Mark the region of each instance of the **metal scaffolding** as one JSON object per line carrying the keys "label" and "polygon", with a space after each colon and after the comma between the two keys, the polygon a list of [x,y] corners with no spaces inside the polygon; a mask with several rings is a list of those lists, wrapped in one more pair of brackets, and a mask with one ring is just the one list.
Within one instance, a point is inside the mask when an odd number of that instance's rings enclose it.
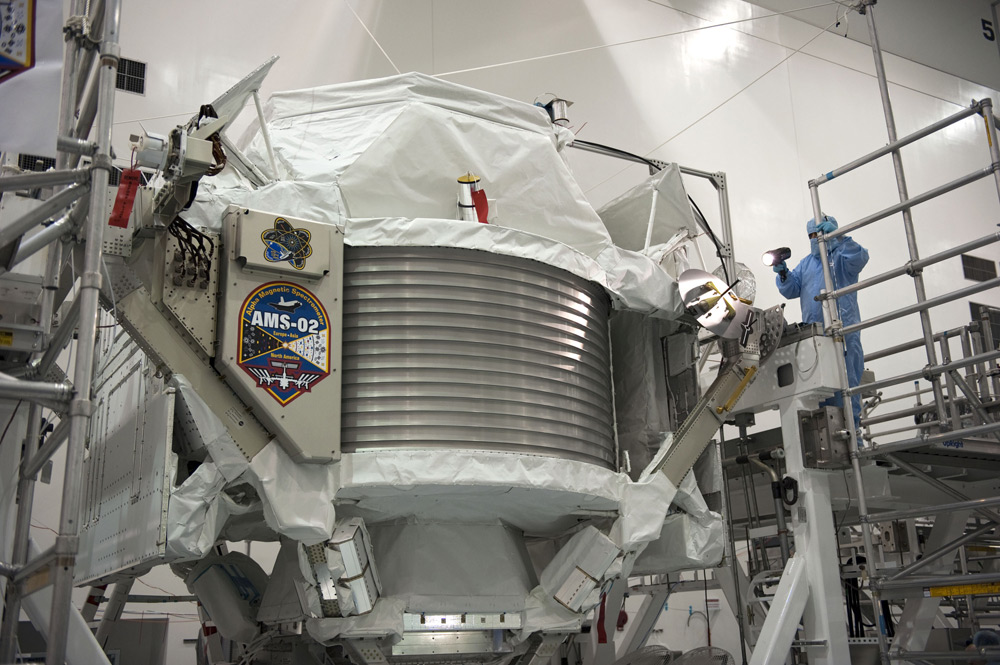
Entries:
{"label": "metal scaffolding", "polygon": [[[47,173],[1,177],[0,190],[71,185],[56,192],[37,208],[0,228],[0,249],[15,243],[10,266],[48,245],[50,249],[43,284],[41,314],[44,343],[36,358],[20,371],[21,378],[0,374],[0,397],[30,402],[27,429],[19,471],[17,518],[12,561],[0,569],[9,578],[5,596],[4,622],[0,628],[0,663],[14,662],[21,603],[24,596],[51,584],[53,588],[46,660],[47,665],[62,665],[65,661],[78,542],[83,458],[92,409],[91,390],[102,279],[102,236],[109,215],[107,191],[112,164],[111,149],[112,123],[119,49],[120,0],[74,1],[64,30],[65,44],[56,170]],[[54,546],[35,558],[29,558],[29,536],[35,477],[40,468],[65,440],[67,446],[59,528]],[[75,329],[77,333],[77,350],[71,383],[41,382]],[[82,270],[75,284],[58,291],[64,264],[62,239],[72,233],[83,240],[68,250],[83,256]],[[39,447],[42,406],[54,409],[62,417],[59,436],[51,436],[41,451]],[[53,336],[51,328],[52,315],[58,308],[57,293],[75,293],[71,312]],[[83,154],[92,160],[83,168],[76,168]],[[25,237],[43,224],[45,228]]]}
{"label": "metal scaffolding", "polygon": [[[850,396],[923,379],[931,386],[896,398],[916,397],[916,407],[861,419],[869,445],[861,449],[855,427],[848,427],[850,453],[860,517],[852,524],[860,524],[865,551],[873,572],[868,584],[875,618],[880,616],[880,593],[891,589],[994,582],[1000,579],[996,574],[968,574],[963,546],[994,531],[1000,523],[1000,514],[990,507],[1000,505],[1000,499],[973,500],[893,455],[941,442],[960,440],[971,437],[1000,435],[1000,424],[989,411],[998,401],[997,351],[990,336],[988,322],[936,333],[932,328],[929,309],[1000,285],[1000,280],[993,279],[934,298],[927,298],[922,275],[923,268],[1000,240],[1000,234],[993,233],[921,260],[911,215],[915,206],[992,175],[1000,196],[1000,154],[991,100],[974,101],[969,107],[903,138],[897,136],[873,9],[874,0],[865,0],[858,9],[866,16],[889,140],[886,146],[808,182],[815,220],[823,216],[818,187],[886,155],[892,159],[900,202],[819,237],[821,255],[826,257],[829,241],[900,213],[910,259],[903,265],[849,286],[835,284],[829,261],[824,261],[825,291],[818,297],[823,303],[826,329],[843,357],[844,335],[914,314],[919,316],[923,338],[865,356],[867,361],[888,357],[911,349],[924,348],[928,362],[926,368],[843,390],[845,422],[854,422]],[[912,197],[908,191],[899,149],[971,117],[985,120],[985,137],[990,165]],[[870,525],[875,522],[918,517],[970,509],[986,521],[889,576],[880,574]],[[960,500],[950,504],[879,513],[869,512],[861,465],[867,458],[880,458]],[[840,319],[838,298],[904,275],[912,279],[917,303],[845,327]],[[884,623],[879,621],[877,635],[881,661],[887,665],[890,661],[976,658],[974,654],[890,651]],[[920,414],[931,420],[916,425],[918,436],[879,444],[870,426]],[[957,550],[962,552],[963,575],[916,577],[913,573]],[[961,339],[964,358],[952,359],[948,340]],[[842,384],[848,386],[846,361],[840,363]],[[914,424],[878,436],[913,431]],[[924,393],[934,396],[928,405],[919,402]]]}

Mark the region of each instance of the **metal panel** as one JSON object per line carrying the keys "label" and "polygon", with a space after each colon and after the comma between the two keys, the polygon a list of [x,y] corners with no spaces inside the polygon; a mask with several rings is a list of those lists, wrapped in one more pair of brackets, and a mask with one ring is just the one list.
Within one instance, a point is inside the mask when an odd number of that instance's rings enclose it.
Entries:
{"label": "metal panel", "polygon": [[445,248],[349,247],[345,249],[342,446],[345,452],[393,448],[452,448],[514,452],[566,458],[612,466],[615,461],[608,329],[609,299],[600,287],[559,269],[534,261],[465,249]]}
{"label": "metal panel", "polygon": [[477,631],[473,632],[413,633],[405,633],[401,640],[392,645],[391,652],[393,656],[429,656],[447,654],[481,654],[492,653],[496,652],[494,636],[492,631]]}
{"label": "metal panel", "polygon": [[92,423],[90,448],[84,463],[84,497],[81,516],[80,554],[75,572],[75,584],[86,584],[131,569],[139,570],[160,562],[165,552],[167,503],[170,478],[170,455],[174,416],[174,391],[154,395],[149,373],[149,362],[133,343],[122,340],[111,347],[109,367],[105,367],[97,387],[97,406]]}
{"label": "metal panel", "polygon": [[176,271],[178,266],[190,267],[186,260],[178,260],[178,255],[183,256],[180,244],[176,238],[169,236],[165,238],[165,255],[161,299],[162,306],[176,319],[176,324],[197,343],[199,348],[207,357],[215,356],[215,348],[217,317],[217,301],[219,270],[219,234],[207,234],[213,245],[208,252],[212,267],[206,276],[180,278]]}
{"label": "metal panel", "polygon": [[341,388],[340,381],[343,231],[336,226],[230,206],[225,216],[225,255],[221,261],[223,290],[216,365],[229,384],[296,462],[326,463],[340,458],[339,444]]}
{"label": "metal panel", "polygon": [[516,630],[522,627],[522,613],[506,613],[500,612],[482,613],[442,614],[414,613],[408,612],[403,615],[404,632],[476,631],[483,630]]}

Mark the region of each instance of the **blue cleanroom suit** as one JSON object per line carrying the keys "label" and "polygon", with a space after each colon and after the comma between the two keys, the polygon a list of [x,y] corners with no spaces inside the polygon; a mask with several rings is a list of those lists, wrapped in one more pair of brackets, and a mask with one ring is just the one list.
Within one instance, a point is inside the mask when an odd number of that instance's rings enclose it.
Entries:
{"label": "blue cleanroom suit", "polygon": [[[772,268],[777,274],[776,283],[780,293],[788,299],[799,297],[803,323],[823,323],[822,303],[814,299],[825,286],[819,247],[816,237],[818,232],[828,233],[837,228],[837,221],[831,216],[824,215],[819,225],[811,218],[807,224],[807,232],[810,237],[811,253],[803,258],[794,269],[788,270],[783,261]],[[831,271],[835,290],[856,283],[862,270],[869,260],[869,252],[848,236],[841,236],[827,241]],[[859,331],[845,335],[845,354],[849,386],[853,387],[859,385],[864,367],[864,356]],[[838,298],[840,317],[844,327],[860,322],[856,292]],[[861,411],[860,396],[856,395],[851,399],[856,427],[858,425]],[[843,405],[839,393],[830,403],[839,406]]]}

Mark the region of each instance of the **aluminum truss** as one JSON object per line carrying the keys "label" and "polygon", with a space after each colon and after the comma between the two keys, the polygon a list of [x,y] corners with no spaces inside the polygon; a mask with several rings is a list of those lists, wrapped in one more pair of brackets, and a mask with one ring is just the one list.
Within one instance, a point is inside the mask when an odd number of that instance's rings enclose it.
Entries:
{"label": "aluminum truss", "polygon": [[[863,0],[857,10],[866,16],[889,140],[886,146],[809,182],[814,218],[821,217],[819,186],[884,156],[891,156],[900,202],[817,238],[824,257],[830,240],[901,213],[910,261],[903,265],[847,287],[836,286],[828,262],[824,262],[825,292],[819,297],[823,300],[826,331],[832,336],[843,359],[844,335],[916,313],[920,317],[922,338],[865,357],[871,360],[923,346],[928,364],[923,369],[844,390],[845,422],[853,422],[850,396],[877,389],[923,379],[930,383],[930,390],[917,390],[907,396],[932,395],[931,403],[862,421],[867,426],[922,412],[937,416],[932,426],[913,438],[860,448],[855,429],[849,426],[849,449],[857,493],[859,517],[866,556],[874,562],[875,552],[870,524],[888,520],[975,510],[987,520],[973,530],[960,534],[889,577],[871,577],[868,584],[875,617],[880,616],[880,593],[895,588],[1000,581],[1000,574],[915,577],[913,573],[943,559],[970,542],[991,532],[1000,524],[999,514],[991,508],[998,500],[972,500],[893,455],[937,443],[984,435],[997,436],[1000,425],[986,407],[994,405],[997,395],[987,376],[992,373],[996,384],[996,361],[1000,354],[988,337],[972,343],[974,332],[968,327],[938,334],[933,330],[928,309],[1000,286],[996,278],[934,298],[927,298],[921,269],[1000,239],[996,232],[921,260],[912,219],[913,207],[983,178],[993,176],[1000,196],[1000,152],[991,100],[985,99],[901,139],[897,135],[873,8],[876,0]],[[989,165],[943,185],[911,197],[908,191],[899,149],[964,120],[978,117],[985,119],[985,141],[989,151]],[[860,462],[868,458],[880,458],[960,500],[955,504],[871,514],[868,508]],[[838,298],[907,274],[912,279],[917,303],[845,327],[839,317]],[[890,651],[884,623],[879,625],[877,636],[882,663],[913,659],[969,658],[968,654]],[[962,337],[965,358],[952,361],[948,346],[949,337]],[[957,406],[968,405],[980,423],[964,427]],[[846,363],[840,362],[843,385],[848,385]],[[979,368],[978,382],[969,368]],[[911,426],[891,433],[912,430]],[[964,377],[957,371],[966,368]]]}
{"label": "aluminum truss", "polygon": [[[102,234],[108,218],[107,188],[112,167],[111,146],[114,99],[119,52],[120,0],[73,1],[65,32],[66,38],[59,128],[57,169],[44,174],[0,177],[0,191],[26,187],[71,185],[57,192],[37,208],[0,228],[0,249],[13,245],[10,266],[46,246],[50,247],[42,298],[42,322],[45,341],[44,353],[21,371],[22,379],[0,374],[0,397],[30,402],[26,439],[20,464],[17,519],[12,561],[1,570],[10,579],[6,589],[4,620],[0,632],[0,662],[14,662],[21,601],[26,595],[51,584],[53,588],[46,657],[47,665],[62,665],[66,659],[74,570],[77,557],[84,448],[92,411],[91,390],[102,278]],[[35,473],[64,440],[67,446],[59,528],[54,546],[37,557],[29,557],[29,539]],[[72,233],[82,238],[83,269],[77,281],[71,319],[61,323],[60,334],[52,335],[50,325],[63,264],[61,240]],[[78,345],[71,383],[39,382],[76,328]],[[38,449],[42,405],[53,408],[62,415],[61,436],[49,438],[54,444]],[[92,156],[87,168],[76,168],[82,155]],[[42,224],[45,228],[25,237]]]}

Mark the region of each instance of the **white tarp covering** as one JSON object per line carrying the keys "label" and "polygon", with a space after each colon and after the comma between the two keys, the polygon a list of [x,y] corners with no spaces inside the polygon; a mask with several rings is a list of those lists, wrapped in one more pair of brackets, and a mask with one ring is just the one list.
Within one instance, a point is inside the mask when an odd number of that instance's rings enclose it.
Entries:
{"label": "white tarp covering", "polygon": [[305,621],[306,630],[312,638],[321,643],[328,644],[339,637],[377,637],[388,636],[392,643],[401,639],[404,631],[404,622],[403,618],[406,602],[400,599],[382,597],[377,600],[372,611],[364,615],[339,618],[310,618]]}
{"label": "white tarp covering", "polygon": [[[610,319],[610,331],[614,353],[613,371],[615,402],[616,430],[620,449],[627,454],[634,478],[646,467],[661,445],[663,432],[671,430],[668,386],[664,378],[667,374],[662,338],[672,332],[670,322],[652,320],[633,312],[615,312]],[[668,353],[672,346],[668,344]]]}
{"label": "white tarp covering", "polygon": [[625,249],[640,252],[647,246],[646,235],[650,234],[649,247],[666,243],[678,232],[686,231],[693,237],[698,231],[677,164],[670,164],[665,168],[651,176],[645,181],[602,207],[598,212],[616,245]]}
{"label": "white tarp covering", "polygon": [[214,545],[228,516],[225,503],[222,499],[222,491],[226,483],[225,478],[214,463],[207,462],[200,465],[181,485],[171,491],[168,507],[166,555],[170,559],[182,559],[199,558],[208,552]]}
{"label": "white tarp covering", "polygon": [[169,387],[175,388],[177,397],[183,404],[193,421],[192,429],[197,432],[212,461],[226,481],[234,481],[250,466],[248,461],[239,449],[221,420],[216,416],[184,376],[175,374],[168,383]]}
{"label": "white tarp covering", "polygon": [[[383,583],[382,593],[386,596],[406,599],[408,612],[516,612],[522,610],[525,597],[536,582],[523,545],[521,532],[497,521],[491,523],[441,522],[411,519],[369,526],[377,567]],[[470,596],[470,590],[475,590],[475,596]]]}
{"label": "white tarp covering", "polygon": [[[618,306],[672,319],[682,312],[675,282],[648,257],[618,248],[556,149],[567,137],[552,128],[544,109],[416,73],[401,76],[274,94],[268,106],[268,126],[280,180],[255,190],[234,171],[202,180],[195,204],[184,215],[189,222],[218,229],[224,207],[231,204],[344,226],[346,243],[356,245],[374,244],[379,236],[401,245],[466,247],[536,259],[562,268],[603,285],[613,294]],[[495,200],[496,225],[457,222],[457,178],[468,172],[477,173],[489,198]],[[246,153],[265,173],[271,170],[262,135],[252,127]]]}
{"label": "white tarp covering", "polygon": [[695,481],[693,473],[689,473],[681,483],[674,500],[675,504],[685,511],[666,516],[659,537],[648,545],[641,553],[635,564],[634,574],[657,574],[717,566],[723,557],[725,546],[724,520],[721,515],[709,509]]}
{"label": "white tarp covering", "polygon": [[276,441],[272,441],[253,458],[246,478],[256,489],[262,500],[265,520],[270,528],[280,534],[308,545],[324,542],[330,538],[335,524],[335,514],[333,502],[336,490],[336,474],[331,466],[318,464],[312,465],[295,463]]}

